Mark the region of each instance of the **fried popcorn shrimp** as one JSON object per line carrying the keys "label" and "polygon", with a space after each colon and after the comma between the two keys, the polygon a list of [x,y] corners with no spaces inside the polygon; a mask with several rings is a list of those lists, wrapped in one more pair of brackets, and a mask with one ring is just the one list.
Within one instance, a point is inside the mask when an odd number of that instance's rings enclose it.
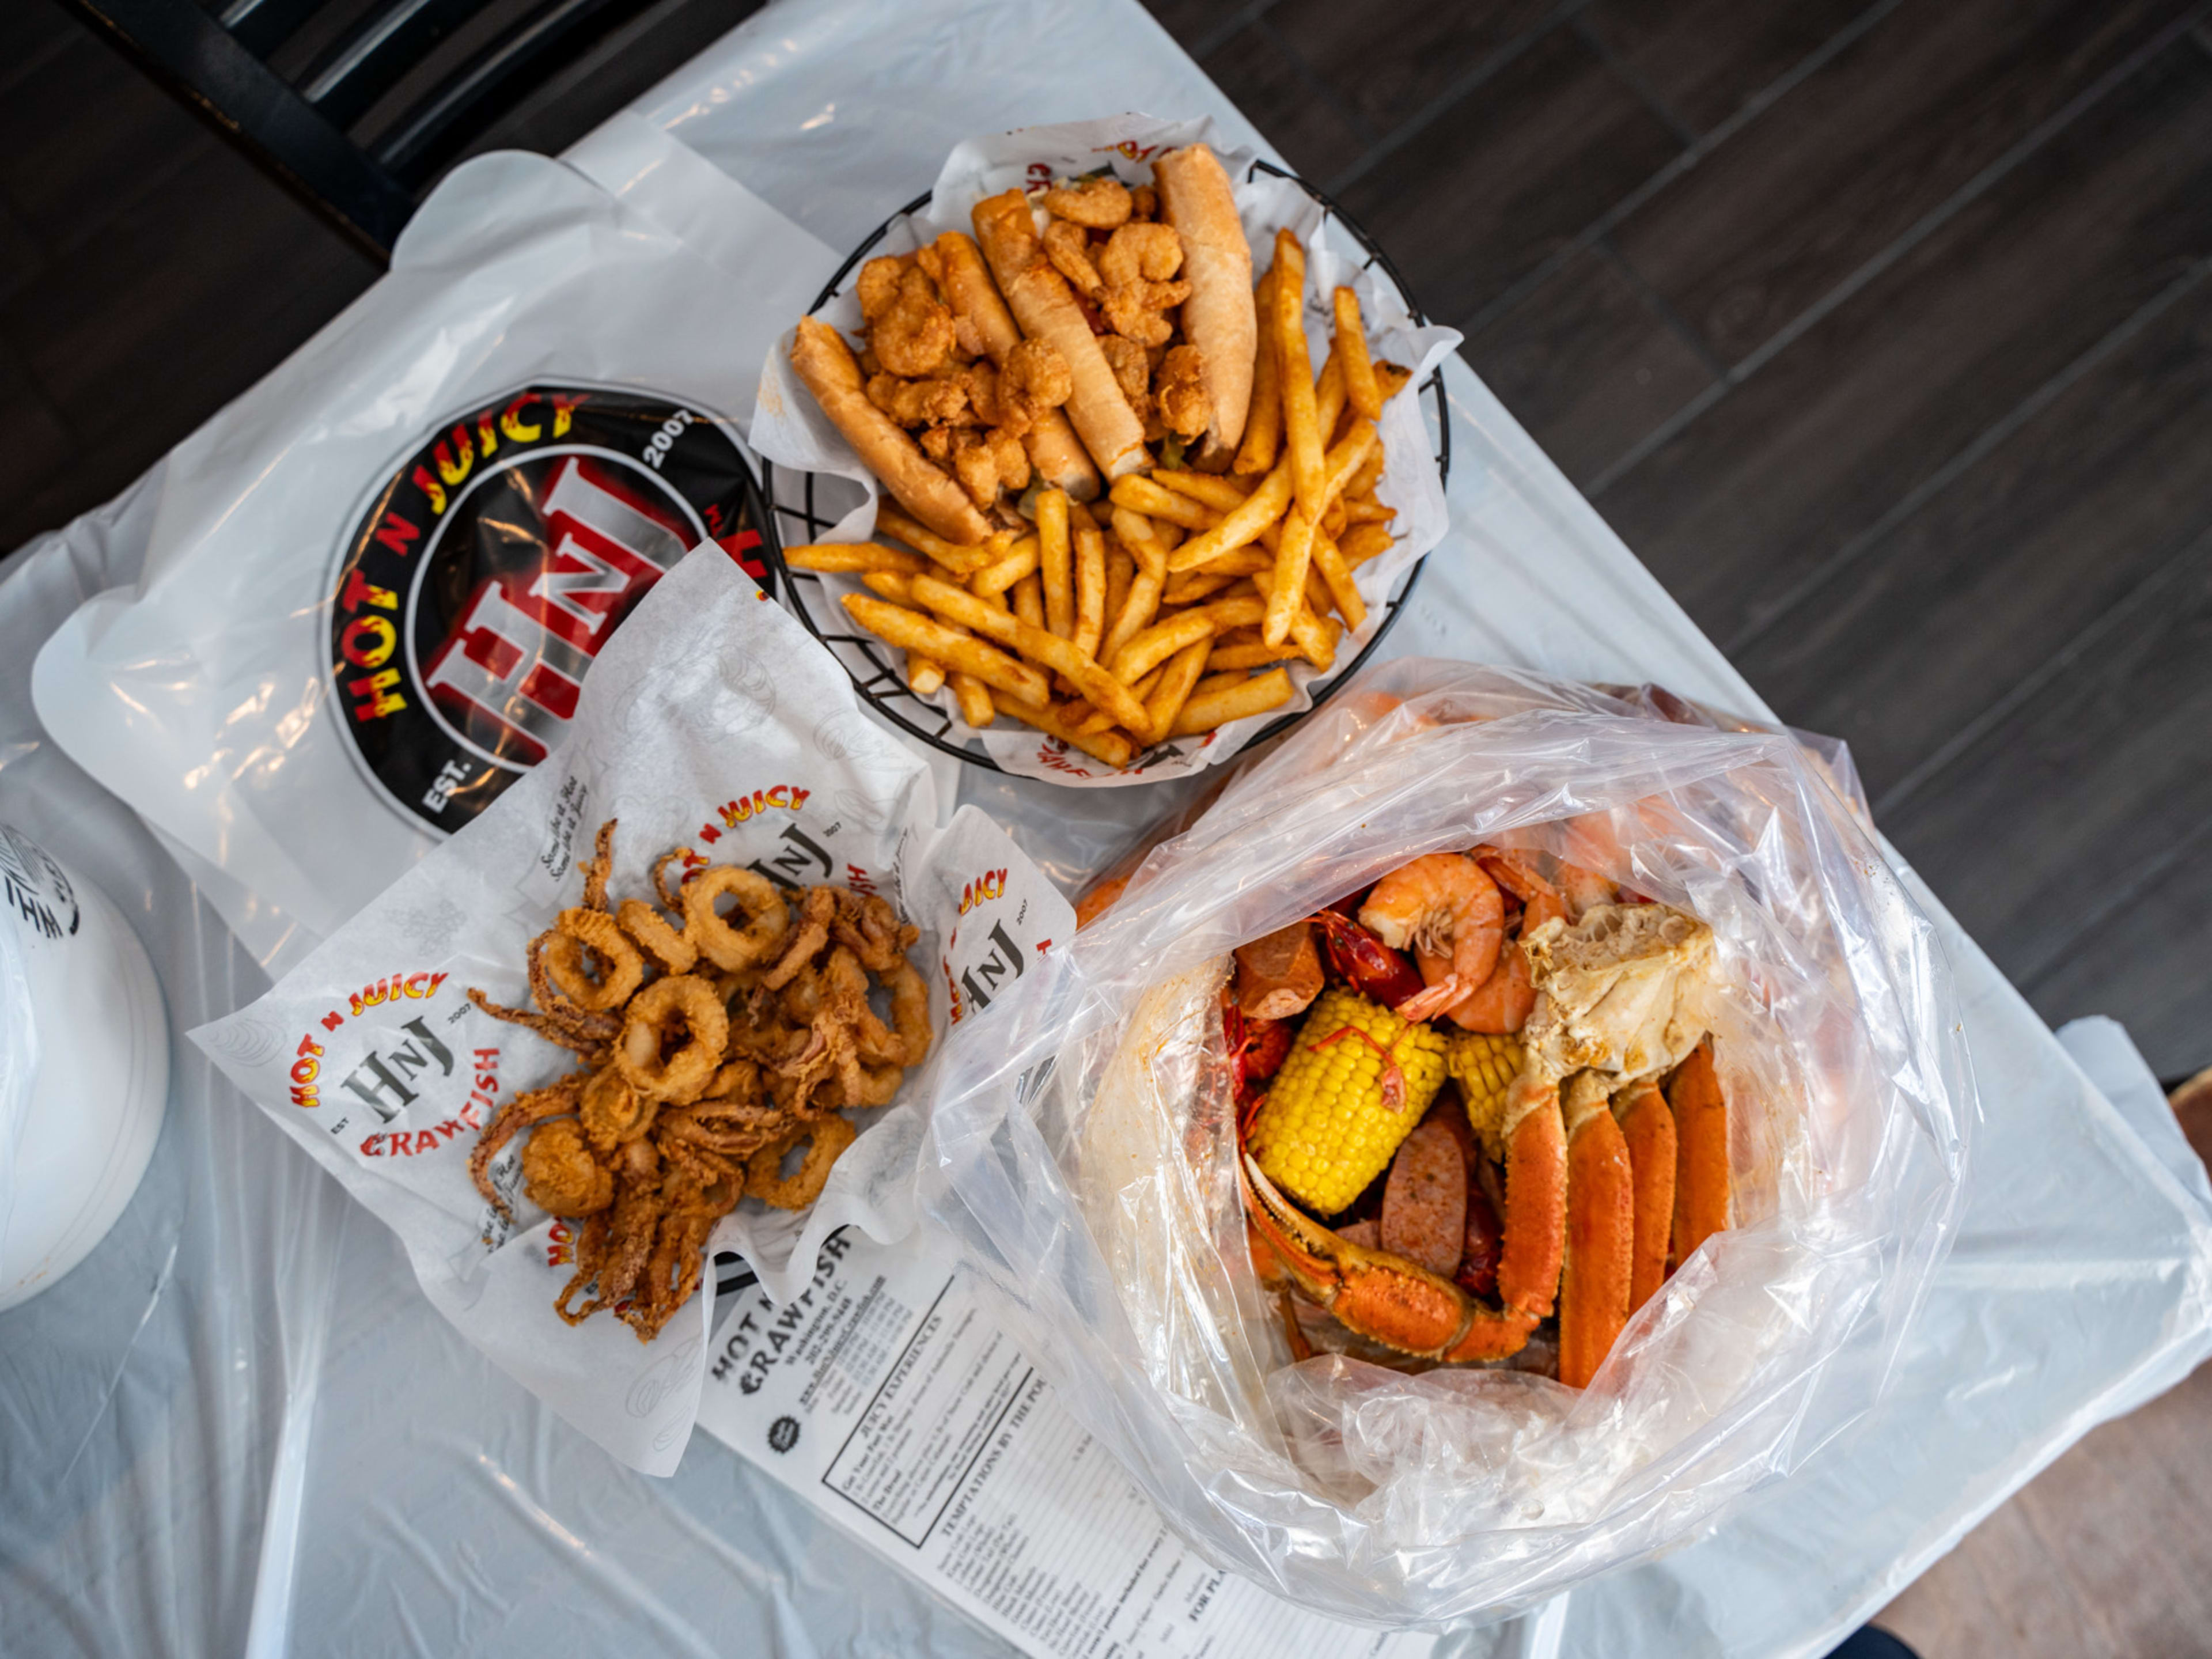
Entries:
{"label": "fried popcorn shrimp", "polygon": [[1057,347],[1047,342],[1024,339],[1011,349],[999,380],[1000,405],[1005,418],[999,423],[1019,437],[1047,413],[1066,404],[1073,393],[1073,378],[1067,362]]}
{"label": "fried popcorn shrimp", "polygon": [[[758,1152],[748,1164],[746,1192],[778,1209],[794,1210],[805,1208],[817,1199],[836,1161],[857,1136],[852,1124],[834,1114],[808,1124],[800,1135]],[[799,1169],[787,1178],[781,1174],[783,1158],[804,1138],[809,1146]]]}
{"label": "fried popcorn shrimp", "polygon": [[1152,185],[1143,185],[1133,188],[1131,193],[1132,200],[1131,218],[1139,222],[1149,222],[1158,218],[1159,204],[1158,191]]}
{"label": "fried popcorn shrimp", "polygon": [[[773,883],[757,872],[734,866],[715,866],[701,872],[688,884],[684,895],[685,938],[701,955],[718,968],[732,972],[748,968],[772,955],[789,926],[788,910]],[[733,896],[748,922],[741,933],[715,908],[725,896]]]}
{"label": "fried popcorn shrimp", "polygon": [[1212,419],[1212,404],[1204,380],[1204,357],[1196,347],[1179,344],[1168,349],[1153,380],[1153,395],[1161,421],[1166,429],[1187,439],[1195,439],[1208,430]]}
{"label": "fried popcorn shrimp", "polygon": [[1164,313],[1188,298],[1192,285],[1187,281],[1165,282],[1139,281],[1107,288],[1100,306],[1108,321],[1117,333],[1147,348],[1164,346],[1173,336],[1173,326]]}
{"label": "fried popcorn shrimp", "polygon": [[1109,287],[1128,286],[1141,282],[1163,283],[1175,276],[1183,262],[1183,247],[1178,233],[1172,227],[1154,223],[1126,224],[1115,230],[1097,260],[1097,275]]}
{"label": "fried popcorn shrimp", "polygon": [[999,492],[1000,477],[996,461],[989,447],[973,431],[956,432],[951,448],[951,463],[953,475],[979,508],[988,508],[995,501]]}
{"label": "fried popcorn shrimp", "polygon": [[1092,258],[1089,233],[1079,225],[1056,218],[1047,226],[1041,238],[1042,246],[1049,262],[1080,295],[1096,302],[1103,291],[1104,281]]}
{"label": "fried popcorn shrimp", "polygon": [[675,975],[660,980],[637,994],[629,1006],[615,1060],[623,1079],[643,1097],[685,1103],[699,1098],[721,1064],[728,1041],[727,1012],[707,981],[693,975]]}
{"label": "fried popcorn shrimp", "polygon": [[900,424],[909,427],[958,422],[970,414],[969,390],[963,381],[947,375],[921,380],[902,380],[887,374],[873,376],[865,385],[868,400]]}
{"label": "fried popcorn shrimp", "polygon": [[1151,354],[1134,341],[1116,334],[1100,337],[1098,344],[1122,393],[1141,421],[1146,416],[1151,408],[1148,387],[1152,373]]}
{"label": "fried popcorn shrimp", "polygon": [[899,298],[903,264],[898,258],[887,256],[870,259],[862,265],[856,285],[856,292],[864,320],[871,325],[890,310]]}
{"label": "fried popcorn shrimp", "polygon": [[949,364],[956,341],[951,310],[939,295],[926,271],[912,267],[902,274],[895,302],[871,324],[870,344],[886,372],[903,378],[916,379],[933,375]]}
{"label": "fried popcorn shrimp", "polygon": [[[645,965],[636,947],[612,918],[602,910],[577,907],[562,911],[543,951],[545,968],[554,985],[570,1003],[587,1012],[600,1012],[621,1007],[642,983]],[[599,969],[593,976],[594,957]]]}
{"label": "fried popcorn shrimp", "polygon": [[1124,224],[1131,216],[1133,200],[1129,188],[1109,174],[1062,182],[1044,191],[1042,203],[1048,214],[1088,228],[1109,229]]}
{"label": "fried popcorn shrimp", "polygon": [[521,1153],[525,1192],[533,1203],[555,1216],[578,1218],[606,1208],[614,1202],[614,1175],[594,1158],[583,1128],[572,1118],[545,1123],[530,1137]]}

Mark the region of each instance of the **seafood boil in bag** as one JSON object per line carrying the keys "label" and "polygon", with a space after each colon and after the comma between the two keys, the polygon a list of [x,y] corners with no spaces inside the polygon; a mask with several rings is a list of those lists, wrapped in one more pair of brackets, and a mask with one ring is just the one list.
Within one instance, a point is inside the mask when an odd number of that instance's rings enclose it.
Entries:
{"label": "seafood boil in bag", "polygon": [[844,290],[798,325],[766,367],[753,436],[763,454],[792,467],[854,479],[867,492],[818,542],[786,548],[789,568],[824,583],[849,621],[902,654],[907,688],[940,704],[1001,768],[1068,783],[1182,775],[1227,756],[1281,712],[1310,707],[1310,688],[1376,636],[1389,588],[1443,533],[1441,483],[1415,390],[1459,336],[1414,323],[1399,291],[1296,181],[1252,167],[1249,152],[1216,154],[1211,122],[1170,123],[1135,115],[973,140],[953,151],[925,209],[896,221]]}
{"label": "seafood boil in bag", "polygon": [[672,1470],[690,1435],[707,1360],[710,1251],[739,1252],[779,1304],[805,1294],[849,1226],[888,1242],[908,1227],[919,1080],[950,1019],[976,1012],[1073,936],[1073,911],[981,812],[964,808],[941,827],[933,775],[862,715],[838,666],[712,544],[678,562],[607,647],[578,704],[572,741],[408,873],[255,1004],[192,1034],[229,1076],[403,1239],[426,1295],[495,1362],[617,1456],[652,1474]]}
{"label": "seafood boil in bag", "polygon": [[1345,1618],[1437,1623],[1513,1608],[1685,1538],[1868,1410],[1954,1229],[1974,1097],[1946,967],[1931,933],[1830,777],[1850,774],[1783,732],[1704,718],[1662,695],[1626,696],[1509,672],[1407,659],[1370,672],[1234,782],[1193,827],[1155,848],[1121,890],[1086,898],[1077,947],[1023,988],[988,1055],[951,1044],[931,1116],[933,1206],[992,1274],[1027,1351],[1193,1544],[1311,1609]]}

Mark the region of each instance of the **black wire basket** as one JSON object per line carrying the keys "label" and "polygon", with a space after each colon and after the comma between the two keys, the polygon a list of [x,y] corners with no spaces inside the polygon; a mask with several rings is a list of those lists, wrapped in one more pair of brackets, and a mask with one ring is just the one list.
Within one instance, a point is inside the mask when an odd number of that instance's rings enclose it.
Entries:
{"label": "black wire basket", "polygon": [[[851,480],[785,466],[761,458],[763,486],[775,531],[763,548],[787,607],[844,666],[860,696],[888,720],[921,741],[972,765],[1003,771],[983,747],[982,738],[937,704],[911,692],[899,669],[896,647],[855,629],[817,573],[788,568],[781,547],[815,543],[862,498],[859,486]],[[1254,735],[1246,747],[1273,738],[1319,708],[1369,659],[1394,627],[1427,561],[1424,555],[1397,578],[1382,606],[1380,622],[1357,654],[1307,684],[1312,707],[1284,715]],[[1417,325],[1429,323],[1389,255],[1334,200],[1308,181],[1257,157],[1246,170],[1246,180],[1261,173],[1286,179],[1304,190],[1364,253],[1362,268],[1382,274]],[[932,195],[926,191],[886,219],[853,250],[809,308],[813,314],[842,295],[860,264],[900,221],[927,208]],[[1432,400],[1431,447],[1441,480],[1449,473],[1449,422],[1440,368],[1420,385],[1418,394]],[[823,501],[824,495],[850,496],[842,507]]]}

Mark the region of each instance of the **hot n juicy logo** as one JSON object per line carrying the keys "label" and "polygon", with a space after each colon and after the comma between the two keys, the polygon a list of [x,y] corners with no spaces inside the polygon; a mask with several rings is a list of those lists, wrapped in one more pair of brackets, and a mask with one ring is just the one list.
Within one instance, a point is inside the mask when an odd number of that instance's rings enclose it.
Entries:
{"label": "hot n juicy logo", "polygon": [[339,721],[374,783],[403,813],[447,831],[460,829],[562,740],[592,661],[644,593],[696,544],[714,539],[762,583],[761,510],[751,471],[724,421],[664,398],[629,391],[535,386],[496,398],[444,423],[383,483],[343,547],[330,591],[331,688]]}

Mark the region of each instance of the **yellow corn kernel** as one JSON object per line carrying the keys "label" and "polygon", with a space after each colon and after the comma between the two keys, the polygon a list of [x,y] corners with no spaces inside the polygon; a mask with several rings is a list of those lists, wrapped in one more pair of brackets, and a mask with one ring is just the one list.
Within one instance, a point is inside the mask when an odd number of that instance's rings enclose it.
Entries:
{"label": "yellow corn kernel", "polygon": [[1460,1031],[1450,1037],[1447,1055],[1448,1070],[1460,1086],[1470,1125],[1492,1162],[1504,1162],[1503,1118],[1506,1092],[1523,1066],[1523,1049],[1516,1036]]}
{"label": "yellow corn kernel", "polygon": [[[1265,1175],[1280,1189],[1319,1215],[1334,1214],[1350,1205],[1383,1170],[1441,1088],[1445,1076],[1445,1037],[1426,1024],[1406,1021],[1380,1004],[1341,986],[1325,991],[1310,1008],[1292,1047],[1247,1133],[1247,1146]],[[1395,1112],[1383,1104],[1382,1076],[1391,1060],[1404,1076],[1404,1100]],[[1361,1035],[1327,1041],[1346,1028]]]}

